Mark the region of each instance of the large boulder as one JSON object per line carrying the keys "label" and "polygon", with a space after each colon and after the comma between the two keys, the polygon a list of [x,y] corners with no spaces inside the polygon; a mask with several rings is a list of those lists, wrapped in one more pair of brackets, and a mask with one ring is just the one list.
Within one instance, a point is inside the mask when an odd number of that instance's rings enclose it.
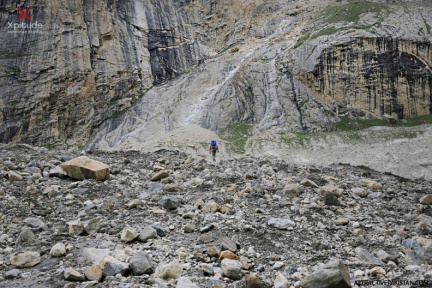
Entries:
{"label": "large boulder", "polygon": [[87,269],[84,273],[84,274],[87,280],[94,281],[100,282],[102,279],[103,275],[103,271],[98,266],[94,265],[93,265]]}
{"label": "large boulder", "polygon": [[156,268],[155,274],[154,277],[164,279],[164,280],[177,279],[180,277],[183,272],[183,268],[181,264],[177,261],[167,264],[162,264]]}
{"label": "large boulder", "polygon": [[62,164],[60,166],[65,172],[69,177],[80,180],[89,179],[104,180],[108,180],[110,174],[109,170],[109,166],[103,163],[89,158],[85,156],[81,156],[73,159]]}
{"label": "large boulder", "polygon": [[59,242],[52,247],[50,251],[50,255],[53,257],[60,257],[65,255],[67,251],[66,248],[66,247],[63,243]]}
{"label": "large boulder", "polygon": [[41,262],[41,258],[39,252],[28,251],[14,256],[10,259],[12,265],[17,267],[20,268],[25,268],[32,267],[36,265]]}
{"label": "large boulder", "polygon": [[80,282],[85,280],[85,276],[79,272],[74,269],[70,267],[64,270],[64,276],[65,280],[69,281],[73,281]]}
{"label": "large boulder", "polygon": [[304,288],[351,288],[349,272],[347,267],[341,260],[337,259],[333,259],[320,267],[311,274],[305,278],[301,281],[300,286]]}
{"label": "large boulder", "polygon": [[122,262],[111,256],[107,255],[103,259],[100,267],[103,273],[103,275],[108,276],[114,276],[119,273],[123,275],[125,273],[126,273],[129,268],[129,264],[127,263]]}
{"label": "large boulder", "polygon": [[138,251],[140,252],[135,253],[129,262],[134,274],[135,275],[152,274],[154,271],[153,265],[151,259],[147,253],[143,251]]}
{"label": "large boulder", "polygon": [[274,288],[289,288],[289,283],[288,281],[283,274],[279,273],[274,281]]}
{"label": "large boulder", "polygon": [[28,243],[32,243],[34,244],[35,239],[36,241],[36,237],[35,235],[32,231],[31,228],[26,227],[24,228],[23,228],[17,239],[15,243],[16,246],[22,246]]}
{"label": "large boulder", "polygon": [[242,264],[240,261],[228,259],[223,259],[221,262],[221,268],[224,276],[234,280],[239,280],[242,278],[241,267],[242,269]]}
{"label": "large boulder", "polygon": [[88,262],[98,266],[100,266],[102,261],[105,256],[110,255],[112,254],[109,249],[86,248],[85,249],[84,247],[82,254],[84,257]]}

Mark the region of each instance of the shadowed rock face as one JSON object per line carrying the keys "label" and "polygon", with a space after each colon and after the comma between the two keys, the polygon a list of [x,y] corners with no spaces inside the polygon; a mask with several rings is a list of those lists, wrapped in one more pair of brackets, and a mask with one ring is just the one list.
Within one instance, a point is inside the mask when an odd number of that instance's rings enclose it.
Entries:
{"label": "shadowed rock face", "polygon": [[432,47],[430,42],[419,42],[387,38],[358,38],[352,41],[324,49],[319,58],[319,62],[312,71],[301,76],[302,81],[310,87],[314,87],[314,93],[327,104],[334,105],[338,112],[346,113],[346,109],[355,109],[380,116],[384,114],[396,114],[399,118],[414,117],[432,113],[431,103],[432,91]]}
{"label": "shadowed rock face", "polygon": [[[337,120],[332,111],[339,115],[351,108],[380,116],[384,113],[394,113],[404,117],[430,113],[431,78],[430,45],[431,35],[427,2],[402,1],[404,6],[394,4],[386,15],[366,12],[357,20],[359,27],[344,21],[333,25],[348,27],[330,35],[312,37],[303,45],[299,44],[306,29],[312,35],[328,27],[320,22],[328,7],[342,4],[337,1],[284,1],[280,0],[212,1],[139,0],[127,1],[29,1],[26,5],[31,8],[30,20],[19,20],[15,1],[5,0],[0,5],[0,142],[25,142],[33,144],[85,144],[92,148],[113,147],[133,136],[140,141],[153,139],[177,128],[193,124],[212,130],[218,130],[238,122],[255,123],[258,131],[276,129],[292,132],[330,131]],[[43,26],[34,31],[12,31],[8,24],[38,23]]]}

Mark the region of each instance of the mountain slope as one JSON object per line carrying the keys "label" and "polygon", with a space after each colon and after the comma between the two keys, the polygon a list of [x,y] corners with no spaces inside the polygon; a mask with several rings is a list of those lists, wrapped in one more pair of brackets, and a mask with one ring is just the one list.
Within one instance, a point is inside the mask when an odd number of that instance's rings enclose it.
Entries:
{"label": "mountain slope", "polygon": [[[215,131],[239,122],[254,123],[254,134],[274,128],[288,132],[307,132],[332,131],[339,116],[378,117],[385,113],[407,118],[430,113],[431,93],[431,4],[426,1],[373,2],[337,1],[172,1],[135,0],[126,3],[121,1],[95,1],[91,2],[67,1],[24,1],[24,5],[32,8],[31,19],[19,21],[15,1],[3,1],[0,7],[1,51],[0,86],[0,141],[39,144],[75,145],[87,143],[88,148],[113,148],[132,139],[148,141],[175,129],[192,124]],[[43,27],[37,31],[9,31],[7,23],[23,21],[42,23]]]}

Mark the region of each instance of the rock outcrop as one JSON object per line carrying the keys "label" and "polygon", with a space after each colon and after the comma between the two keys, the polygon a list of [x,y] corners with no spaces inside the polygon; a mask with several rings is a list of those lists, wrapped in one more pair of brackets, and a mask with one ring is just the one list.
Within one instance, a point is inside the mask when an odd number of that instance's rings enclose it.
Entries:
{"label": "rock outcrop", "polygon": [[352,41],[326,48],[319,57],[319,64],[310,72],[300,76],[301,80],[308,86],[313,88],[315,94],[328,105],[340,116],[346,116],[352,110],[352,116],[358,117],[369,113],[379,117],[388,114],[393,114],[400,118],[415,117],[432,113],[432,45],[428,42],[375,37],[377,38],[358,38]]}
{"label": "rock outcrop", "polygon": [[[0,84],[0,142],[57,143],[79,144],[88,139],[91,130],[103,121],[128,108],[150,87],[187,71],[208,55],[200,39],[196,39],[189,22],[195,15],[188,15],[188,11],[181,7],[187,4],[169,0],[155,2],[149,1],[98,1],[84,2],[72,1],[51,1],[44,3],[24,3],[30,9],[29,20],[24,19],[18,20],[20,15],[15,1],[2,1],[0,8],[1,53]],[[13,25],[39,23],[41,27],[34,29],[9,28],[8,22]]]}

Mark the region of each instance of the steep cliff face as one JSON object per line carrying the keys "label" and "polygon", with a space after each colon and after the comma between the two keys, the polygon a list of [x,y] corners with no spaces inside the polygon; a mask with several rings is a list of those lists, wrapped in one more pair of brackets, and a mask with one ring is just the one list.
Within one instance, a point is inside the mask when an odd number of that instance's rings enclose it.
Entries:
{"label": "steep cliff face", "polygon": [[[253,133],[274,129],[279,133],[329,131],[345,110],[353,108],[370,114],[396,113],[401,117],[430,113],[430,72],[431,6],[427,1],[401,1],[396,4],[328,0],[292,1],[272,0],[214,1],[175,0],[91,1],[22,1],[18,4],[30,8],[29,19],[21,18],[15,1],[5,0],[0,5],[0,142],[22,141],[34,144],[82,144],[89,140],[87,147],[98,148],[114,147],[129,141],[145,141],[192,123],[211,130],[219,130],[239,121],[256,124]],[[9,24],[42,24],[37,28],[14,29]]]}
{"label": "steep cliff face", "polygon": [[394,114],[399,118],[413,117],[432,113],[432,46],[430,42],[426,42],[376,37],[378,38],[359,38],[340,45],[335,45],[324,50],[319,57],[319,62],[311,72],[298,76],[307,85],[313,88],[315,94],[327,104],[334,107],[335,112],[347,114],[347,108],[356,111],[360,114],[371,113],[378,117],[384,114]]}
{"label": "steep cliff face", "polygon": [[[22,141],[30,143],[63,143],[68,140],[82,142],[89,137],[91,128],[118,112],[131,106],[150,87],[187,71],[208,55],[208,51],[200,47],[200,43],[186,22],[190,18],[182,7],[188,3],[183,1],[59,1],[21,1],[19,4],[30,8],[29,19],[18,20],[20,15],[15,1],[2,1],[0,8],[0,88],[0,141]],[[41,27],[34,29],[13,29],[8,23],[14,25],[39,23]]]}

